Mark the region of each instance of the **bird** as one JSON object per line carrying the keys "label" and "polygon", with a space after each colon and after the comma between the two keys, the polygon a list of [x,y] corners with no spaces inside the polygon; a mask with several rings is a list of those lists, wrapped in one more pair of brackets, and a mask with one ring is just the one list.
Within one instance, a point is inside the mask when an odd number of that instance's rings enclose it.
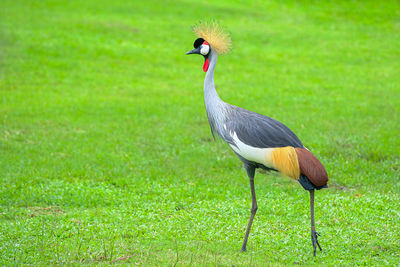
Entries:
{"label": "bird", "polygon": [[304,189],[310,193],[311,241],[315,258],[317,245],[321,252],[322,250],[317,237],[321,235],[316,231],[314,215],[314,191],[327,188],[328,176],[323,165],[289,128],[282,123],[274,119],[225,102],[219,97],[214,84],[214,72],[216,67],[218,55],[228,53],[233,45],[230,36],[218,22],[199,22],[191,28],[198,38],[193,42],[194,49],[186,53],[187,55],[198,54],[204,57],[203,71],[206,72],[204,83],[204,97],[206,113],[213,137],[218,137],[228,144],[242,162],[250,182],[251,196],[252,203],[250,216],[241,249],[242,253],[247,250],[247,243],[254,218],[258,208],[254,183],[255,170],[259,168],[269,171],[276,171],[287,177],[297,180]]}

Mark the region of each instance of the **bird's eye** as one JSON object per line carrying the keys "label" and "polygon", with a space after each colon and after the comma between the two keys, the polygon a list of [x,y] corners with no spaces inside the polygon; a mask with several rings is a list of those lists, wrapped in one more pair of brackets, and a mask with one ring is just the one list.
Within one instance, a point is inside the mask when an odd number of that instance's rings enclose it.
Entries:
{"label": "bird's eye", "polygon": [[203,55],[207,55],[209,53],[210,49],[209,45],[205,45],[203,44],[200,50],[200,53]]}

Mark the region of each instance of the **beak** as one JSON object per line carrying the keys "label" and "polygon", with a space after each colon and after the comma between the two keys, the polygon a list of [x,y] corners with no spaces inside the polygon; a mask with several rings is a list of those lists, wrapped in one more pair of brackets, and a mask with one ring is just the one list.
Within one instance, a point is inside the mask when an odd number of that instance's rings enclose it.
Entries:
{"label": "beak", "polygon": [[195,54],[200,54],[200,47],[199,47],[197,48],[196,48],[186,53],[186,55]]}

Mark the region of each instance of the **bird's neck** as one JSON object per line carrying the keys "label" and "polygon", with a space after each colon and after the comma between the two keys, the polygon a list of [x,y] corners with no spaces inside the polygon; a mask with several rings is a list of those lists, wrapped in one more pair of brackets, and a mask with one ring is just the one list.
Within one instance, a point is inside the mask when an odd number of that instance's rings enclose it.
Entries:
{"label": "bird's neck", "polygon": [[214,71],[216,66],[217,60],[217,55],[218,54],[213,51],[212,51],[209,56],[209,67],[205,77],[204,84],[204,95],[206,107],[206,109],[209,108],[219,102],[222,101],[216,91],[214,81]]}
{"label": "bird's neck", "polygon": [[223,125],[225,118],[225,111],[226,103],[220,99],[219,95],[216,91],[214,81],[214,71],[216,66],[217,60],[217,53],[213,51],[209,55],[209,67],[205,77],[204,86],[204,93],[205,105],[209,122],[213,133],[215,130],[218,135],[222,135],[221,128]]}

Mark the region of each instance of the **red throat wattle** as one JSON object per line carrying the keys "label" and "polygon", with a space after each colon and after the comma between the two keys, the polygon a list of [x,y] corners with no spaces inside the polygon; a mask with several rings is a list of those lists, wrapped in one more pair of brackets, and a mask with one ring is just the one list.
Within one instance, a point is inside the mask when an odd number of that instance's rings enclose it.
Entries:
{"label": "red throat wattle", "polygon": [[[206,59],[203,66],[203,71],[206,72],[207,72],[207,71],[209,67],[209,60],[207,57]],[[206,41],[204,41],[203,43],[204,45],[208,45],[210,44]]]}
{"label": "red throat wattle", "polygon": [[203,71],[206,72],[207,72],[207,71],[209,67],[209,60],[207,57],[206,59],[203,66]]}

